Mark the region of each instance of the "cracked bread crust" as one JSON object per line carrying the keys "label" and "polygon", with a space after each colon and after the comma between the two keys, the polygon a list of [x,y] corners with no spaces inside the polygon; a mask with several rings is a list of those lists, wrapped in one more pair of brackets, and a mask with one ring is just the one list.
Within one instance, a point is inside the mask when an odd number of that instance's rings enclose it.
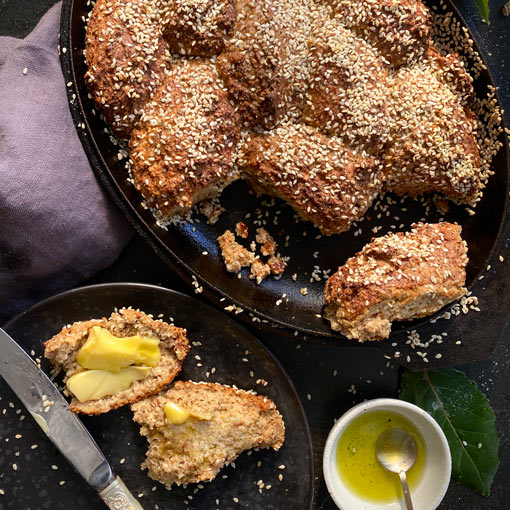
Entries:
{"label": "cracked bread crust", "polygon": [[461,229],[459,225],[444,222],[436,224],[416,223],[408,233],[401,232],[374,239],[342,266],[328,280],[325,289],[325,316],[331,323],[332,329],[340,332],[347,337],[361,342],[389,338],[392,322],[396,320],[406,320],[428,316],[465,294],[466,265],[468,261],[466,244],[461,237]]}
{"label": "cracked bread crust", "polygon": [[[269,398],[215,383],[177,381],[169,390],[141,401],[131,406],[134,421],[141,426],[140,434],[148,439],[149,447],[142,468],[147,469],[149,477],[164,484],[169,488],[174,484],[179,485],[213,480],[222,467],[231,463],[244,451],[253,448],[272,448],[277,451],[284,443],[285,431],[284,422],[275,405]],[[172,425],[166,421],[164,406],[166,402],[171,402],[205,419],[192,418],[181,425]]]}
{"label": "cracked bread crust", "polygon": [[154,337],[160,340],[159,346],[161,355],[159,364],[150,370],[149,374],[146,378],[133,382],[129,388],[114,395],[106,396],[100,399],[81,402],[73,397],[70,406],[71,411],[91,415],[101,414],[128,404],[136,402],[150,395],[157,393],[170,384],[179,372],[189,349],[189,344],[185,330],[166,323],[160,320],[154,320],[143,312],[127,308],[123,308],[108,318],[75,323],[65,327],[56,335],[44,343],[45,347],[44,355],[58,371],[64,371],[64,384],[72,376],[85,370],[75,361],[79,351],[86,341],[90,330],[95,325],[106,329],[115,336],[122,337],[137,335]]}

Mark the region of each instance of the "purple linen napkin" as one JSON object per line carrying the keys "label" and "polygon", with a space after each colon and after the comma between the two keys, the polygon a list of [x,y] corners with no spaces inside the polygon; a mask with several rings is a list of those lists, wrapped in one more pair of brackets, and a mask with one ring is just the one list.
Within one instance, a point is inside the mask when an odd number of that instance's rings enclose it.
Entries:
{"label": "purple linen napkin", "polygon": [[0,36],[0,322],[47,296],[72,287],[113,262],[132,235],[132,230],[102,189],[91,168],[75,130],[68,107],[64,81],[57,52],[59,21],[61,6],[60,2],[49,10],[31,34],[23,40]]}

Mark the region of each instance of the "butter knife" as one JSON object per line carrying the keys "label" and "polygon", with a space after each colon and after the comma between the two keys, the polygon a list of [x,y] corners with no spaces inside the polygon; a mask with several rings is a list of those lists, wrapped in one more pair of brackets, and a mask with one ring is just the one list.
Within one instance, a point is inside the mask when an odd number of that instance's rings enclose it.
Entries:
{"label": "butter knife", "polygon": [[36,365],[32,359],[5,331],[0,328],[0,375],[16,394],[38,424],[67,460],[96,491],[111,510],[144,510],[140,504],[129,491],[120,478],[114,474],[107,460],[76,414],[70,411],[68,403],[44,372]]}

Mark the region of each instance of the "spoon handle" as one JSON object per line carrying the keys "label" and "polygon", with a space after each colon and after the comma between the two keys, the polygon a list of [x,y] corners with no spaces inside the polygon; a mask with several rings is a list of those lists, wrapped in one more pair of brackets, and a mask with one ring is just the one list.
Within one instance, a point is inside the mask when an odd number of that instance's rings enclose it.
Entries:
{"label": "spoon handle", "polygon": [[407,482],[405,471],[401,470],[399,474],[404,496],[405,508],[407,510],[413,510],[413,506],[411,498],[409,486]]}

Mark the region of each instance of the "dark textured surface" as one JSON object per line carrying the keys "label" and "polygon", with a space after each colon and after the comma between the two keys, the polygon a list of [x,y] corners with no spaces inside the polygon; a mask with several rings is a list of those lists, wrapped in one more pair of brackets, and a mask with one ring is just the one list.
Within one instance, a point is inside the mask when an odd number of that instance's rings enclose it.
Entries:
{"label": "dark textured surface", "polygon": [[[61,28],[61,46],[68,50],[60,56],[65,78],[70,85],[68,89],[72,115],[94,170],[133,225],[160,254],[169,266],[189,282],[194,278],[203,285],[208,297],[217,304],[222,296],[249,312],[240,315],[240,319],[250,322],[252,314],[283,326],[282,332],[292,335],[295,330],[311,334],[310,340],[315,342],[351,345],[350,341],[331,330],[328,322],[322,318],[324,280],[322,270],[333,271],[372,239],[374,227],[381,229],[379,235],[388,231],[407,230],[413,222],[426,219],[422,202],[387,196],[368,210],[364,221],[342,234],[329,237],[316,236],[320,232],[308,223],[294,221],[294,212],[278,200],[272,201],[254,197],[243,182],[234,183],[222,192],[221,202],[226,210],[215,225],[208,225],[203,217],[195,214],[193,223],[169,226],[167,231],[158,226],[151,212],[142,206],[139,194],[127,180],[124,164],[118,157],[119,148],[110,137],[104,136],[105,125],[95,112],[84,82],[85,66],[83,57],[84,37],[84,20],[90,8],[85,0],[65,0]],[[464,208],[451,206],[444,219],[461,223],[469,249],[469,263],[467,269],[467,285],[470,291],[479,298],[482,318],[473,313],[457,317],[456,321],[438,321],[435,325],[427,319],[394,325],[391,341],[374,345],[390,356],[398,356],[401,363],[414,369],[445,366],[455,363],[487,359],[492,353],[507,319],[504,309],[510,309],[510,268],[497,262],[500,255],[510,258],[502,238],[509,236],[510,220],[508,213],[508,154],[505,146],[493,161],[494,172],[473,217],[468,215]],[[279,280],[268,278],[258,285],[243,272],[242,277],[225,271],[216,239],[227,229],[232,229],[238,220],[245,220],[252,233],[247,241],[252,240],[256,226],[263,223],[278,243],[282,254],[290,256],[287,269]],[[448,340],[462,335],[464,342],[461,348],[451,341],[445,341],[439,350],[431,346],[425,361],[413,351],[408,342],[408,331],[417,328],[423,340],[446,333]],[[491,337],[483,341],[475,334],[479,319],[491,325]],[[488,73],[484,71],[474,84],[477,92],[483,96],[490,81]],[[488,302],[496,291],[504,300],[499,308],[491,308]],[[440,221],[441,216],[433,206],[427,217],[428,222]],[[319,267],[319,277],[313,278],[314,267]],[[307,295],[302,295],[301,288],[307,288]],[[493,268],[486,272],[487,263]],[[245,219],[248,211],[252,217]]]}
{"label": "dark textured surface", "polygon": [[[132,306],[157,316],[163,313],[165,321],[174,318],[177,326],[186,328],[191,348],[177,379],[216,382],[258,392],[271,398],[276,404],[285,421],[286,431],[285,445],[277,452],[265,449],[241,455],[232,467],[226,468],[214,481],[195,493],[196,485],[165,491],[161,485],[151,480],[139,469],[148,443],[138,433],[139,427],[132,420],[132,414],[127,407],[96,417],[83,417],[83,421],[117,472],[135,495],[143,494],[142,500],[147,509],[155,507],[200,510],[218,500],[222,509],[251,508],[255,510],[289,508],[297,510],[310,510],[313,492],[313,464],[311,442],[304,414],[297,395],[286,375],[264,348],[243,328],[206,304],[178,293],[148,286],[119,284],[78,289],[41,303],[5,326],[6,330],[29,352],[33,349],[37,358],[43,355],[42,342],[59,332],[62,326],[76,321],[109,316],[115,307]],[[15,437],[20,430],[17,400],[5,383],[0,380],[0,394],[4,402],[17,402],[2,418],[2,435],[5,442],[1,442],[0,471],[3,475],[1,487],[6,493],[6,504],[0,507],[12,510],[48,505],[53,509],[100,510],[104,505],[59,456],[49,462],[59,469],[49,469],[45,460],[50,452],[53,456],[56,450],[41,437],[41,431],[29,417],[23,424],[22,438]],[[35,496],[24,488],[43,489],[46,484],[48,494]],[[256,484],[259,479],[273,487],[259,492]],[[75,489],[80,486],[82,499],[76,500]],[[66,482],[59,490],[50,490],[62,480]],[[43,367],[49,372],[49,363],[43,359]],[[31,451],[31,444],[40,444],[40,448]],[[267,387],[256,383],[260,380],[268,381]],[[14,462],[19,468],[15,471],[11,467]],[[15,451],[21,451],[17,459]]]}
{"label": "dark textured surface", "polygon": [[[303,402],[310,424],[315,449],[316,487],[315,510],[332,510],[336,507],[328,495],[322,478],[321,459],[324,443],[334,420],[354,404],[370,398],[395,396],[398,385],[398,370],[387,366],[388,362],[378,350],[315,345],[304,342],[292,342],[274,332],[262,332],[251,328],[281,362],[294,382]],[[509,508],[510,492],[507,476],[510,471],[510,344],[508,340],[509,331],[506,327],[501,333],[501,339],[491,360],[459,367],[468,373],[488,396],[495,411],[501,440],[500,455],[501,465],[488,499],[453,482],[439,510],[456,510],[460,508],[472,510],[505,510]],[[472,1],[464,0],[462,11],[490,66],[504,107],[510,114],[510,18],[502,18],[499,13],[503,0],[492,2],[492,27],[481,24]],[[193,289],[169,271],[167,267],[139,237],[132,242],[114,265],[94,278],[91,283],[113,281],[138,281],[163,285],[192,294]],[[0,33],[22,35],[38,20],[41,2],[8,0],[0,12]],[[491,341],[493,335],[490,319],[478,319],[472,327],[477,336]],[[46,486],[37,491],[29,487],[22,487],[36,494],[43,490],[43,497],[61,490],[56,476],[49,484],[47,479],[52,473],[48,470],[44,479]],[[508,313],[504,299],[495,289],[494,295],[486,300],[489,310],[503,307],[503,313]],[[50,447],[45,446],[48,457],[41,455],[36,462],[54,463],[55,453]],[[21,449],[11,442],[9,460],[16,462],[14,452]],[[23,26],[20,32],[13,31],[14,19],[22,19]],[[80,493],[84,488],[80,485],[73,488],[77,499],[85,497]],[[215,509],[214,501],[203,505],[203,510]],[[0,444],[4,445],[4,431],[0,430]],[[8,408],[8,403],[1,401],[0,408]],[[504,249],[510,248],[510,243],[505,238]],[[351,385],[355,385],[356,395],[349,391]],[[39,440],[42,449],[44,436],[40,433]],[[24,433],[24,428],[20,424],[19,432]],[[34,504],[29,510],[35,510],[38,506]],[[507,112],[507,124],[510,119]]]}

